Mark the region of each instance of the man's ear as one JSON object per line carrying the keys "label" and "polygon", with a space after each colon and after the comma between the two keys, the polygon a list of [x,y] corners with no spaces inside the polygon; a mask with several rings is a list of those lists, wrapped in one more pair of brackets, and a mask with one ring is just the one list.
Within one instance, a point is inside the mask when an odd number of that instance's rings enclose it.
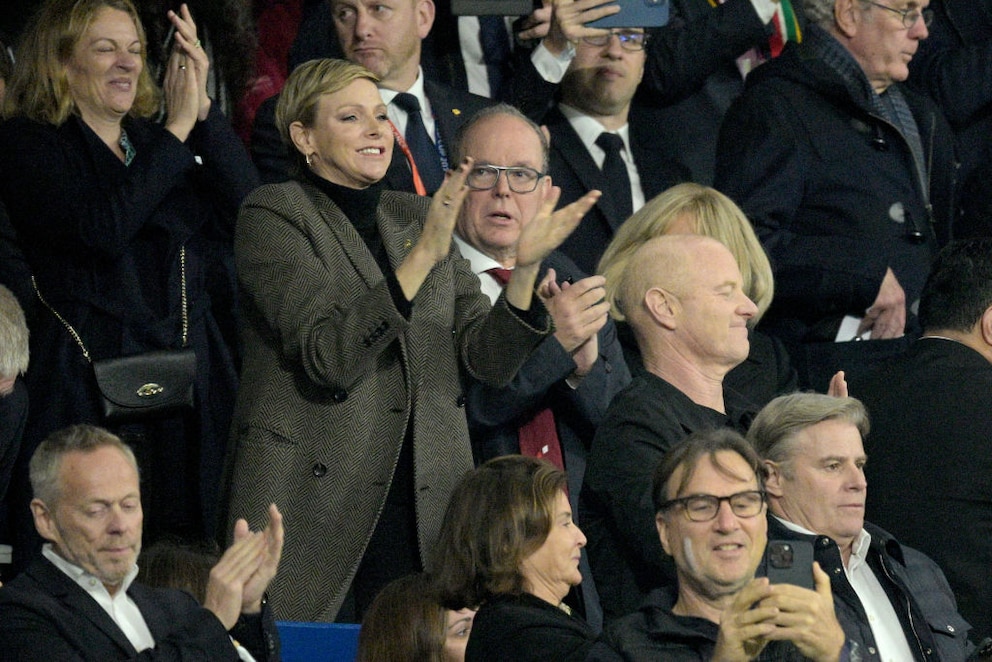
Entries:
{"label": "man's ear", "polygon": [[294,145],[299,152],[306,156],[315,153],[312,145],[311,134],[310,130],[299,121],[295,121],[290,124],[289,129],[290,137]]}
{"label": "man's ear", "polygon": [[783,479],[780,464],[769,460],[763,460],[766,474],[765,481],[765,490],[768,494],[777,498],[781,498],[782,494],[782,489],[781,485]]}
{"label": "man's ear", "polygon": [[658,532],[661,543],[666,555],[673,556],[670,547],[667,534],[668,532],[668,526],[662,514],[658,513],[655,517],[656,528]]}
{"label": "man's ear", "polygon": [[677,320],[681,307],[676,297],[665,289],[658,287],[652,287],[644,294],[644,303],[646,309],[656,323],[671,331],[677,327]]}
{"label": "man's ear", "polygon": [[862,20],[861,8],[857,5],[860,0],[836,0],[834,7],[834,14],[835,30],[845,37],[850,38],[856,34]]}
{"label": "man's ear", "polygon": [[992,306],[991,306],[985,310],[979,320],[981,337],[985,344],[992,348]]}
{"label": "man's ear", "polygon": [[57,543],[59,539],[57,530],[51,512],[46,504],[39,499],[35,498],[30,502],[30,506],[34,520],[36,529],[43,539]]}
{"label": "man's ear", "polygon": [[415,13],[418,35],[421,40],[425,39],[428,35],[434,22],[436,9],[433,0],[416,0]]}

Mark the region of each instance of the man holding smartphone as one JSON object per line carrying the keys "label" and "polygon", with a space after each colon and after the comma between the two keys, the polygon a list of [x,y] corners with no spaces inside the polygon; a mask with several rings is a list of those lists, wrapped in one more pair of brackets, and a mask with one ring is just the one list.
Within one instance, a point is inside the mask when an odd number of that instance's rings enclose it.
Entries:
{"label": "man holding smartphone", "polygon": [[808,393],[796,393],[774,399],[756,416],[747,436],[764,461],[769,510],[769,534],[778,539],[813,542],[816,560],[830,578],[837,618],[843,627],[852,652],[864,660],[965,660],[974,648],[967,638],[971,627],[958,613],[953,593],[938,565],[925,555],[896,541],[889,533],[864,520],[867,482],[864,473],[866,458],[862,440],[869,428],[867,413],[859,400]]}
{"label": "man holding smartphone", "polygon": [[639,611],[613,622],[606,633],[607,640],[624,659],[704,660],[738,661],[751,660],[814,660],[820,662],[843,660],[846,649],[844,633],[835,616],[829,578],[815,563],[811,568],[816,584],[815,591],[788,584],[775,584],[754,576],[764,553],[767,537],[766,503],[761,476],[761,459],[741,435],[725,427],[692,434],[668,452],[654,474],[653,500],[657,512],[656,525],[664,551],[674,558],[679,587],[658,589],[649,596]]}

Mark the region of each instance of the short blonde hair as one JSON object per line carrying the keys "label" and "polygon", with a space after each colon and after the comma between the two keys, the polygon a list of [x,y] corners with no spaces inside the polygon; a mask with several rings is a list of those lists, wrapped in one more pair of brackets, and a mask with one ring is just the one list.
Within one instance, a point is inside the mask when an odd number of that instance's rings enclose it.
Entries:
{"label": "short blonde hair", "polygon": [[279,97],[275,111],[275,122],[283,141],[293,155],[294,165],[302,171],[305,165],[305,156],[295,149],[290,133],[290,126],[295,122],[299,122],[306,127],[312,127],[316,119],[320,99],[323,95],[337,92],[357,80],[365,79],[377,84],[380,80],[374,73],[362,66],[346,60],[328,58],[311,60],[298,66],[290,75]]}
{"label": "short blonde hair", "polygon": [[598,272],[606,277],[606,299],[611,303],[611,312],[617,320],[625,320],[622,297],[624,273],[628,273],[627,264],[640,246],[651,239],[668,234],[670,226],[679,219],[686,218],[697,234],[715,239],[727,247],[735,258],[742,275],[742,290],[756,304],[758,311],[750,324],[755,324],[770,306],[774,293],[772,270],[767,256],[746,216],[732,200],[715,189],[693,183],[683,183],[670,188],[649,201],[636,213],[621,225],[600,260]]}
{"label": "short blonde hair", "polygon": [[160,92],[152,80],[147,66],[147,49],[146,36],[136,9],[130,0],[49,0],[39,10],[26,30],[17,49],[17,59],[4,100],[3,117],[24,116],[37,122],[60,126],[78,109],[69,89],[67,66],[78,43],[101,9],[108,8],[126,12],[134,23],[141,47],[142,70],[139,75],[134,102],[128,114],[137,117],[150,117],[160,109]]}

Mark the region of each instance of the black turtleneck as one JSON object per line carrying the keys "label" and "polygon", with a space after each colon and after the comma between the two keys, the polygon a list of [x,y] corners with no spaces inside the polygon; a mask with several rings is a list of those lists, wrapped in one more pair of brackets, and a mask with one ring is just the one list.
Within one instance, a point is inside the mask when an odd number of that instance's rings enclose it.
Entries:
{"label": "black turtleneck", "polygon": [[357,189],[337,184],[308,171],[304,173],[307,181],[315,186],[326,195],[338,206],[361,237],[384,275],[395,306],[404,318],[409,319],[412,308],[396,278],[377,225],[377,210],[382,192],[385,188],[381,181],[362,189]]}

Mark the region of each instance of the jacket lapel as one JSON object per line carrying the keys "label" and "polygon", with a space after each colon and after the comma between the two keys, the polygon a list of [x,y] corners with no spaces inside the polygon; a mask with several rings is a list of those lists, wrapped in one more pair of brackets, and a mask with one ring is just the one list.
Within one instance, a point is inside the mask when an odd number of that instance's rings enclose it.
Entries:
{"label": "jacket lapel", "polygon": [[[607,190],[607,183],[602,172],[595,162],[592,156],[572,126],[556,106],[546,115],[546,121],[551,137],[551,149],[560,153],[562,162],[566,164],[581,184],[581,189],[586,191],[596,189],[603,191]],[[601,198],[596,204],[611,228],[615,231],[625,218],[622,218],[609,199]]]}
{"label": "jacket lapel", "polygon": [[97,602],[81,587],[46,559],[41,558],[26,571],[47,593],[64,604],[69,613],[74,613],[89,621],[130,657],[138,654],[123,632]]}
{"label": "jacket lapel", "polygon": [[306,206],[314,207],[319,213],[319,217],[334,236],[340,247],[343,254],[366,284],[370,288],[383,279],[383,275],[367,246],[346,216],[332,201],[309,184],[302,184],[301,196],[304,203],[304,212],[308,217]]}

